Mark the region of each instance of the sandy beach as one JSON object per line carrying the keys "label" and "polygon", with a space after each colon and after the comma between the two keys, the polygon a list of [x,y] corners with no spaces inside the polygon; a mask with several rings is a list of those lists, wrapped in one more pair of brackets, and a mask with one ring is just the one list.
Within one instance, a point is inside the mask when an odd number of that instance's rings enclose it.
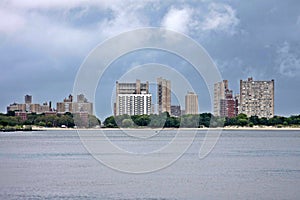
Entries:
{"label": "sandy beach", "polygon": [[[300,127],[284,127],[280,128],[274,127],[222,127],[218,128],[163,128],[164,131],[165,130],[204,130],[202,131],[209,130],[224,130],[228,131],[230,130],[234,131],[238,130],[257,131],[261,131],[276,130],[280,131],[284,130],[289,131],[289,130],[294,131],[300,131]],[[70,128],[50,127],[40,127],[34,126],[33,125],[32,130],[37,131],[52,131],[50,130],[57,131],[57,130],[64,131],[84,130],[101,130],[105,131],[118,130],[137,130],[141,131],[154,130],[158,130],[156,131],[163,130],[160,128],[147,128],[149,127],[143,128]]]}

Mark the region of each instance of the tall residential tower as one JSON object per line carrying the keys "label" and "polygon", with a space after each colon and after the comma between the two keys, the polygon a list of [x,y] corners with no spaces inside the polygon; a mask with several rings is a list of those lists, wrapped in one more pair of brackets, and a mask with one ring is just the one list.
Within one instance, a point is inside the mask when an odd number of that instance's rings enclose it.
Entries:
{"label": "tall residential tower", "polygon": [[137,79],[135,83],[122,83],[116,82],[116,101],[114,111],[115,109],[115,115],[125,115],[123,114],[132,115],[136,115],[151,114],[151,108],[152,110],[151,101],[152,96],[149,92],[149,84],[148,82],[144,83],[142,83],[138,80]]}
{"label": "tall residential tower", "polygon": [[185,97],[185,114],[196,114],[200,113],[198,111],[198,95],[196,95],[196,94],[192,92],[188,92],[188,93]]}
{"label": "tall residential tower", "polygon": [[170,80],[167,80],[160,77],[161,78],[157,78],[157,97],[158,109],[158,113],[161,113],[166,112],[171,113],[171,84]]}
{"label": "tall residential tower", "polygon": [[274,80],[268,81],[254,81],[253,78],[248,78],[248,80],[240,80],[240,104],[239,113],[243,113],[247,115],[248,116],[256,116],[261,117],[272,118],[274,115]]}

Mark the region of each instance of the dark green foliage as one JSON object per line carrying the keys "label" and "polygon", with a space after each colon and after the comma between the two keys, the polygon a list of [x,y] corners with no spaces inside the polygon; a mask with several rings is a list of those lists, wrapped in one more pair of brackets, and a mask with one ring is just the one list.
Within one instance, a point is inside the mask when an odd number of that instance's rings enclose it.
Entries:
{"label": "dark green foliage", "polygon": [[111,117],[106,118],[103,123],[105,127],[111,128],[115,128],[118,127],[115,121],[114,116],[109,116]]}
{"label": "dark green foliage", "polygon": [[141,115],[131,116],[127,115],[115,116],[117,117],[111,116],[105,119],[104,123],[104,127],[114,128],[119,127],[146,127],[156,128],[165,127],[176,128],[180,127],[185,128],[211,127],[237,126],[245,126],[249,127],[258,126],[274,126],[278,127],[291,126],[300,126],[300,115],[288,117],[275,116],[269,119],[265,118],[260,118],[256,116],[247,117],[247,115],[243,114],[239,114],[238,116],[231,118],[218,117],[214,117],[211,113],[204,113],[197,115],[184,115],[180,117],[173,117],[166,113],[161,114]]}
{"label": "dark green foliage", "polygon": [[[13,117],[11,112],[9,115],[0,114],[0,125],[4,127],[8,126],[13,127],[18,125],[22,126],[23,125],[33,125],[37,126],[54,127],[60,127],[63,125],[67,127],[74,127],[75,125],[74,120],[75,116],[74,116],[70,113],[60,114],[54,115],[50,115],[31,113],[27,114],[27,120],[23,121],[20,117],[14,116]],[[89,115],[88,118],[88,125],[86,126],[91,127],[100,126],[101,124],[100,120],[93,115]]]}

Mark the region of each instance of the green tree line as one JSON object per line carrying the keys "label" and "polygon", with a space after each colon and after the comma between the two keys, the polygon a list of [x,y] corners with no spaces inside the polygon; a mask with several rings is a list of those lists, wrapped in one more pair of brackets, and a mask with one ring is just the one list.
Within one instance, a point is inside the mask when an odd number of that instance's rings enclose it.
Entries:
{"label": "green tree line", "polygon": [[256,116],[246,117],[248,116],[244,114],[240,114],[237,116],[232,118],[222,117],[216,117],[209,113],[204,113],[196,115],[184,115],[180,117],[175,117],[171,116],[167,113],[163,113],[161,114],[142,115],[130,116],[129,115],[111,116],[106,118],[103,123],[104,127],[110,128],[114,128],[121,127],[126,128],[145,127],[145,126],[154,128],[157,127],[175,128],[182,127],[190,128],[209,127],[215,127],[238,126],[246,127],[261,126],[274,126],[278,127],[293,126],[300,126],[300,115],[294,115],[289,117],[275,116],[272,118],[260,118]]}
{"label": "green tree line", "polygon": [[63,114],[49,115],[32,113],[28,113],[27,115],[27,119],[26,120],[22,120],[20,116],[15,116],[15,112],[10,112],[6,114],[0,114],[0,128],[9,127],[28,125],[32,125],[46,127],[59,127],[64,126],[72,128],[75,126],[82,127],[92,127],[99,126],[101,125],[101,121],[93,115],[88,115],[88,119],[87,122],[82,120],[82,119],[79,115],[75,114],[67,113]]}

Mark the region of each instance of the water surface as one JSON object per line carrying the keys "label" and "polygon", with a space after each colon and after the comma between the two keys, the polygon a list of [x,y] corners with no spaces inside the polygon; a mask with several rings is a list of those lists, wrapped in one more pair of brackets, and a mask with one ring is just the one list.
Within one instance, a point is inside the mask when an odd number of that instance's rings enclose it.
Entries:
{"label": "water surface", "polygon": [[[43,131],[35,132],[0,133],[0,199],[136,199],[241,199],[300,199],[300,186],[300,131],[223,131],[220,139],[211,153],[205,159],[199,160],[198,155],[205,131],[199,132],[193,144],[183,156],[171,166],[153,173],[141,174],[131,174],[118,172],[105,166],[91,156],[81,143],[76,131]],[[169,130],[160,132],[157,136],[147,140],[141,140],[128,137],[120,131],[106,131],[109,139],[120,147],[137,152],[148,152],[166,145],[175,135],[176,131]],[[89,134],[94,132],[87,131],[87,135]]]}

